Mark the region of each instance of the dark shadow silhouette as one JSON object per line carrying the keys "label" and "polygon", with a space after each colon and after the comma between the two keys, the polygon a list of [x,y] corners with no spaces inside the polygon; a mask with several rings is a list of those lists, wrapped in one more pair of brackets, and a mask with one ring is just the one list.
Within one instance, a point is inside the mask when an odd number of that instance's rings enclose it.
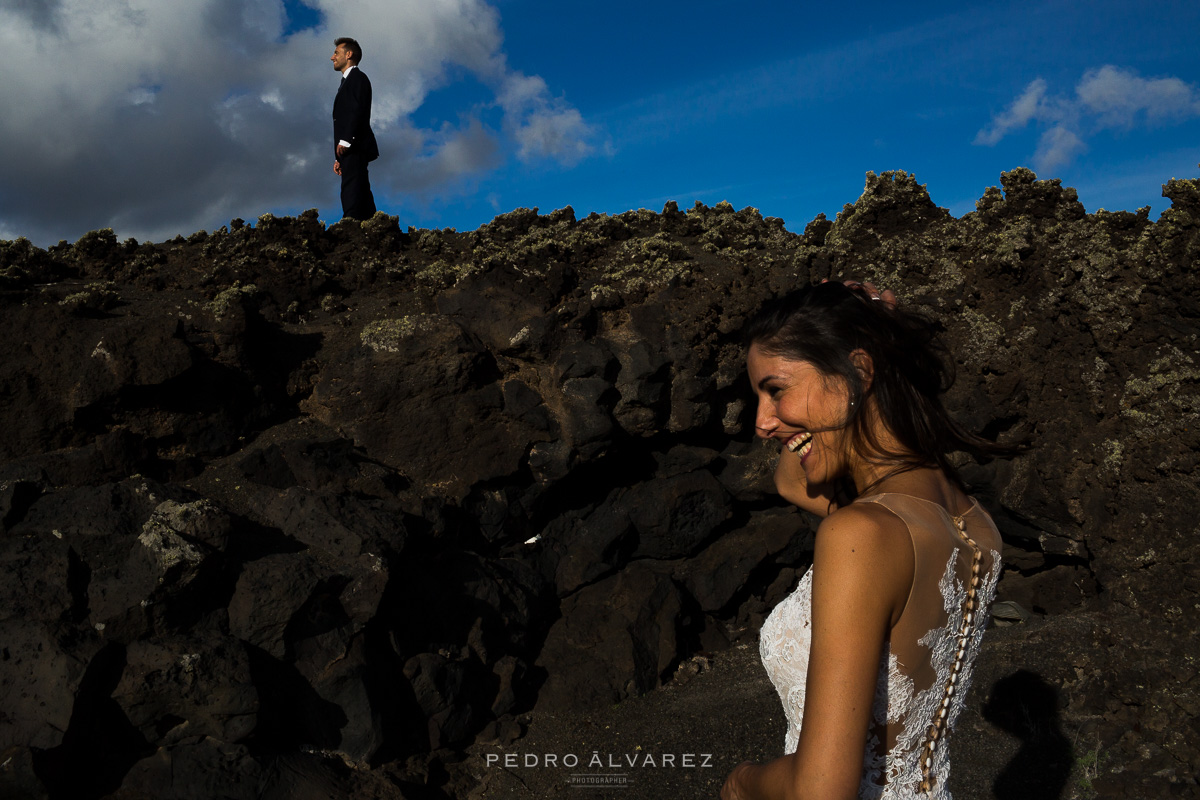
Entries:
{"label": "dark shadow silhouette", "polygon": [[1057,800],[1061,797],[1070,773],[1074,759],[1072,746],[1061,730],[1058,714],[1058,692],[1039,676],[1026,670],[1020,670],[998,681],[993,687],[983,711],[985,719],[1020,739],[1022,744],[1018,752],[999,774],[992,785],[997,800]]}
{"label": "dark shadow silhouette", "polygon": [[257,755],[276,755],[310,747],[329,749],[339,747],[342,732],[348,721],[342,708],[322,698],[294,665],[276,658],[260,648],[247,644],[251,677],[260,694],[261,706],[255,731],[246,742]]}
{"label": "dark shadow silhouette", "polygon": [[48,750],[33,750],[33,768],[51,800],[88,800],[105,796],[119,788],[129,770],[137,761],[153,752],[153,748],[130,722],[112,695],[126,666],[125,646],[109,642],[90,662],[80,683],[70,721],[60,745]]}

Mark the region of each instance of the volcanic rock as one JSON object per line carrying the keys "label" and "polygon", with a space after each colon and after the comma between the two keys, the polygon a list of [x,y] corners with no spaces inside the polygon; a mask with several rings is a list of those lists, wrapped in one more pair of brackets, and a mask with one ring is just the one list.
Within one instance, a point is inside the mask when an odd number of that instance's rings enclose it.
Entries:
{"label": "volcanic rock", "polygon": [[[1153,222],[1148,211],[1087,213],[1072,190],[1017,168],[957,220],[906,173],[869,174],[860,199],[792,234],[781,221],[725,204],[604,215],[519,208],[472,232],[401,229],[393,216],[323,225],[314,210],[159,243],[120,242],[107,230],[44,251],[22,240],[0,243],[0,330],[9,346],[0,365],[0,648],[0,794],[35,797],[485,797],[499,782],[478,770],[479,742],[507,749],[571,714],[592,719],[650,694],[722,692],[702,666],[738,653],[811,562],[813,520],[784,506],[772,492],[773,450],[753,438],[754,401],[745,384],[739,328],[766,298],[819,279],[870,278],[940,325],[959,373],[946,404],[963,423],[990,438],[1034,446],[1012,462],[957,460],[962,478],[994,517],[1006,541],[999,597],[1024,608],[988,639],[955,749],[956,797],[1025,790],[1024,774],[1089,787],[1099,796],[1188,794],[1200,763],[1194,598],[1200,587],[1195,471],[1200,460],[1200,283],[1200,181],[1174,179],[1163,188],[1173,205]],[[665,774],[629,796],[676,797],[681,785]],[[715,796],[723,774],[689,776],[686,792]],[[716,735],[762,727],[701,714]],[[683,723],[668,711],[652,722],[662,737]],[[748,675],[729,696],[745,697],[758,678]],[[716,700],[722,714],[752,713]]]}

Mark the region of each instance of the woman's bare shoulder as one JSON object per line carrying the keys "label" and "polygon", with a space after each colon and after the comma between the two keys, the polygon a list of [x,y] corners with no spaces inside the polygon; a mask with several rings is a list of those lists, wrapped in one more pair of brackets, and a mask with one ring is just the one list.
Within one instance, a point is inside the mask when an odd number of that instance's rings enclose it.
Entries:
{"label": "woman's bare shoulder", "polygon": [[814,577],[824,576],[844,586],[874,586],[880,598],[886,597],[890,606],[902,605],[911,587],[915,565],[912,543],[905,523],[888,509],[874,503],[854,503],[839,509],[824,520],[818,529],[814,554]]}
{"label": "woman's bare shoulder", "polygon": [[911,544],[906,523],[892,511],[877,503],[852,503],[838,509],[823,520],[818,529],[818,544],[823,537],[827,544],[847,546],[862,547],[885,554],[903,550],[911,552]]}

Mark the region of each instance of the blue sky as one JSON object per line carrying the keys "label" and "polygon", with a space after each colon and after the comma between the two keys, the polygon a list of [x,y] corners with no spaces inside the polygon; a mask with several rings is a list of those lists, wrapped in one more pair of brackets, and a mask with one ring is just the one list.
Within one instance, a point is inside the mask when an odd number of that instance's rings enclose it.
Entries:
{"label": "blue sky", "polygon": [[365,48],[362,67],[375,84],[375,124],[383,156],[371,166],[378,205],[406,225],[471,229],[512,208],[573,206],[578,215],[726,200],[782,219],[797,232],[819,212],[832,216],[861,192],[865,171],[906,170],[927,186],[935,202],[961,216],[1004,171],[1022,165],[1076,188],[1087,210],[1167,206],[1160,187],[1168,178],[1200,176],[1200,4],[1194,2],[850,3],[583,2],[554,4],[525,0],[161,0],[33,0],[0,10],[0,36],[9,50],[33,55],[0,85],[0,105],[29,110],[0,120],[7,140],[31,143],[25,157],[0,163],[0,239],[24,235],[43,245],[109,225],[122,237],[163,239],[263,213],[292,214],[314,206],[328,222],[340,217],[337,179],[332,173],[329,110],[338,80],[329,61],[333,36],[355,35]]}
{"label": "blue sky", "polygon": [[[501,3],[509,53],[529,53],[528,70],[548,77],[612,143],[613,156],[594,158],[568,172],[543,177],[537,198],[518,203],[615,212],[632,207],[660,208],[666,199],[752,205],[798,229],[820,211],[831,215],[859,195],[866,170],[905,169],[927,184],[936,203],[964,214],[1005,169],[1032,164],[1045,125],[1034,121],[991,146],[973,144],[978,133],[1040,77],[1054,93],[1070,97],[1086,71],[1110,64],[1145,77],[1174,76],[1195,87],[1200,77],[1200,51],[1194,39],[1200,28],[1200,3],[996,3],[744,4],[732,20],[727,3],[662,4],[622,3],[566,27],[588,29],[586,40],[539,48],[539,41],[557,38],[538,2]],[[1087,151],[1040,172],[1078,188],[1087,208],[1164,208],[1160,185],[1168,178],[1200,175],[1200,107],[1181,119],[1147,121],[1135,113],[1130,125],[1096,131],[1085,121]],[[480,183],[480,199],[493,192],[506,201],[509,187],[521,182],[519,166]]]}

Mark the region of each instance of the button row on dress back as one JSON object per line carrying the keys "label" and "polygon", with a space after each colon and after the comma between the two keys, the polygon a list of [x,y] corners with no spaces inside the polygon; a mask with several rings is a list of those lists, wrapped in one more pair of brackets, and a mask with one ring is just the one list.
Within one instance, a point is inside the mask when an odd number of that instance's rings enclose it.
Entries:
{"label": "button row on dress back", "polygon": [[949,713],[959,676],[964,664],[968,640],[974,624],[981,567],[982,554],[978,544],[966,533],[964,518],[953,517],[959,537],[972,549],[972,573],[962,617],[957,636],[957,644],[952,669],[944,688],[942,700],[929,727],[920,757],[922,779],[919,790],[928,793],[933,789],[934,779],[931,775],[933,758],[940,739],[944,737],[948,725]]}

